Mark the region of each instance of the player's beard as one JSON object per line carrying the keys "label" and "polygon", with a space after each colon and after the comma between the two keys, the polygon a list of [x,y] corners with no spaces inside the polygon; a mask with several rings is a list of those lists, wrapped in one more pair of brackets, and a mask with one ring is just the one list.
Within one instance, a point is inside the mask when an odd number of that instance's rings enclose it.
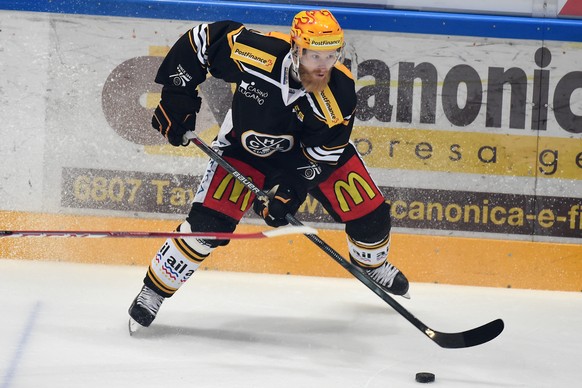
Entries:
{"label": "player's beard", "polygon": [[327,70],[324,75],[319,75],[324,72],[320,70],[315,70],[310,72],[301,64],[299,64],[299,74],[301,82],[305,90],[310,93],[314,93],[323,91],[329,82],[330,79],[331,69]]}

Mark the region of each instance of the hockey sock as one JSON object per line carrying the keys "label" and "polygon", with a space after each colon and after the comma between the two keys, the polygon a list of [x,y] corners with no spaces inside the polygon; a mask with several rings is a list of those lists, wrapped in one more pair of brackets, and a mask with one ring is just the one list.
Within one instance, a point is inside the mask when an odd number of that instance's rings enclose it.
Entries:
{"label": "hockey sock", "polygon": [[[198,268],[205,258],[212,252],[213,248],[205,244],[204,240],[190,237],[186,238],[179,238],[167,239],[158,252],[152,260],[143,283],[150,288],[154,289],[159,294],[165,297],[170,297],[179,289],[181,285],[187,281]],[[190,224],[186,221],[178,227],[177,231],[182,232],[191,232]]]}
{"label": "hockey sock", "polygon": [[371,243],[357,241],[349,236],[348,235],[347,240],[350,256],[350,257],[355,264],[363,268],[368,269],[378,268],[379,267],[386,262],[390,245],[390,235],[387,235],[386,237],[379,241]]}

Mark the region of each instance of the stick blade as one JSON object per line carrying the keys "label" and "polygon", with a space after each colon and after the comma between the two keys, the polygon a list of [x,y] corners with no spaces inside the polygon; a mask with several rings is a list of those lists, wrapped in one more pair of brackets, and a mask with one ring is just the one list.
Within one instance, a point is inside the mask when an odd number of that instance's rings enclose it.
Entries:
{"label": "stick blade", "polygon": [[486,324],[467,331],[456,333],[445,333],[433,331],[429,329],[424,333],[441,347],[453,349],[471,347],[483,344],[492,340],[498,336],[504,329],[504,323],[502,319],[497,319]]}
{"label": "stick blade", "polygon": [[292,234],[306,234],[315,235],[319,233],[316,229],[303,225],[300,226],[289,226],[281,227],[262,232],[265,237],[275,237]]}

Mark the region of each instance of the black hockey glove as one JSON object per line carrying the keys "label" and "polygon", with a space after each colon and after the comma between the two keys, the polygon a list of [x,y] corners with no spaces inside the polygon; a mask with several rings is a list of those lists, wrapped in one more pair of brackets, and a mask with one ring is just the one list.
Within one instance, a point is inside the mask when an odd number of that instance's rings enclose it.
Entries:
{"label": "black hockey glove", "polygon": [[172,146],[187,146],[190,141],[184,141],[183,138],[186,132],[195,130],[196,116],[200,108],[201,100],[198,96],[193,97],[182,93],[177,93],[167,92],[167,86],[162,90],[162,99],[154,112],[152,119],[152,126],[162,134]]}
{"label": "black hockey glove", "polygon": [[256,214],[257,214],[265,220],[266,224],[272,227],[277,227],[289,224],[285,217],[287,213],[294,215],[305,198],[305,194],[301,200],[300,197],[293,188],[284,184],[280,184],[273,187],[268,194],[269,200],[266,204],[257,199],[254,201],[253,208]]}

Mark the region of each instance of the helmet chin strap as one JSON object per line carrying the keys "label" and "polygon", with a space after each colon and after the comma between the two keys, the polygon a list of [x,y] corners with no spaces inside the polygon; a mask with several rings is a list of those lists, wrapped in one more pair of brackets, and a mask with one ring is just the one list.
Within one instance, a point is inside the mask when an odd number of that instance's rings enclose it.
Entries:
{"label": "helmet chin strap", "polygon": [[298,51],[300,48],[294,44],[293,43],[291,50],[291,60],[292,58],[290,69],[290,74],[293,79],[298,82],[301,82],[301,80],[299,72],[299,64],[300,60]]}
{"label": "helmet chin strap", "polygon": [[290,68],[290,75],[293,80],[299,82],[301,82],[300,75],[298,71],[298,69],[296,69],[294,65],[291,65]]}

